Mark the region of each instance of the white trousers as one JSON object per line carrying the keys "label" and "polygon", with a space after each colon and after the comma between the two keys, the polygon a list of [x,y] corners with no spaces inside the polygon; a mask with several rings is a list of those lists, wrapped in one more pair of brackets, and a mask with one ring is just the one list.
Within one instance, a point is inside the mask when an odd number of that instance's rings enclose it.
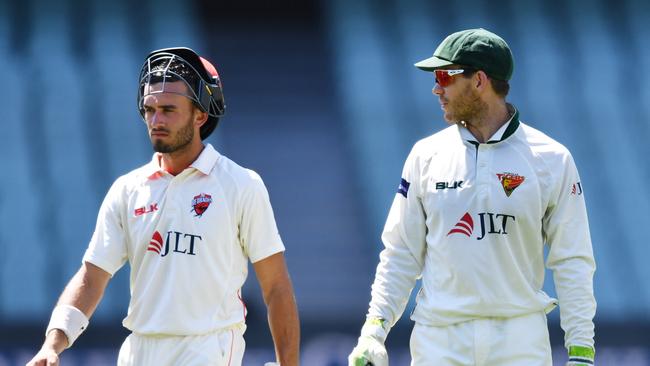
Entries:
{"label": "white trousers", "polygon": [[241,366],[245,347],[243,335],[244,326],[230,328],[200,336],[146,336],[133,333],[128,336],[121,347],[118,358],[117,366],[163,366],[167,365],[172,366],[178,365],[197,366],[209,365],[214,366]]}
{"label": "white trousers", "polygon": [[416,323],[412,332],[410,343],[412,366],[522,366],[552,366],[551,350],[545,313],[541,312],[512,318],[490,318],[478,319],[442,327],[428,326]]}

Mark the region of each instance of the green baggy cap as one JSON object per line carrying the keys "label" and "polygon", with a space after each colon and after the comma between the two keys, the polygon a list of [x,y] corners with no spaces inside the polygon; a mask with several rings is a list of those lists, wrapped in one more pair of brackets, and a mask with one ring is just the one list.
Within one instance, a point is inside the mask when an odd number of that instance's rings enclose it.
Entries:
{"label": "green baggy cap", "polygon": [[509,80],[512,75],[513,69],[513,59],[511,51],[507,43],[499,36],[482,28],[459,31],[452,34],[445,38],[435,51],[432,57],[423,60],[415,64],[416,67],[426,71],[431,71],[454,64],[469,66],[476,69],[482,70],[493,78],[501,80]]}

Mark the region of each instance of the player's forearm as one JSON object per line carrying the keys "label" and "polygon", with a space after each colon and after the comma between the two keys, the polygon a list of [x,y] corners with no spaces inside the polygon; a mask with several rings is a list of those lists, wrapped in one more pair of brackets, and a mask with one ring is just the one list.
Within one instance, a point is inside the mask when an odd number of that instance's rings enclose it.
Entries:
{"label": "player's forearm", "polygon": [[283,366],[293,366],[299,364],[299,350],[300,334],[298,312],[292,289],[290,285],[281,289],[277,289],[270,294],[267,300],[269,327],[270,327],[275,346],[277,360]]}
{"label": "player's forearm", "polygon": [[109,274],[93,264],[88,263],[84,263],[77,273],[73,277],[65,288],[58,301],[58,305],[70,305],[80,310],[90,319],[100,301],[103,296],[106,287],[110,278]]}
{"label": "player's forearm", "polygon": [[376,271],[375,278],[371,290],[372,297],[370,302],[368,316],[385,319],[389,328],[401,317],[417,279],[421,272],[421,268],[406,248],[392,246],[382,251],[380,255],[381,259]]}
{"label": "player's forearm", "polygon": [[51,317],[42,350],[50,350],[58,354],[73,344],[76,339],[88,325],[88,320],[94,311],[102,296],[109,279],[110,275],[98,267],[88,263],[84,263],[68,284],[61,295]]}
{"label": "player's forearm", "polygon": [[592,277],[593,279],[593,261],[580,258],[572,258],[561,262],[553,266],[554,276],[554,280],[560,304],[561,325],[565,332],[565,343],[567,347],[573,345],[594,346],[594,327],[593,320],[596,308],[596,304],[593,292]]}

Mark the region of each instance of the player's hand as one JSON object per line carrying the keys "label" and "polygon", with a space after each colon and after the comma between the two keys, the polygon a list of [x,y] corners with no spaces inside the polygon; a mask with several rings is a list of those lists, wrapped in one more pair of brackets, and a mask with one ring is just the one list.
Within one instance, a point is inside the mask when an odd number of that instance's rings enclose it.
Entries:
{"label": "player's hand", "polygon": [[361,331],[358,343],[348,358],[348,366],[388,366],[388,358],[386,349],[384,344],[389,328],[384,319],[372,318],[367,319]]}
{"label": "player's hand", "polygon": [[565,366],[594,366],[595,353],[594,349],[590,347],[580,346],[570,346],[568,352],[569,356],[569,360]]}
{"label": "player's hand", "polygon": [[349,356],[348,359],[348,366],[365,366],[369,365],[376,366],[388,366],[388,357],[386,349],[383,343],[372,337],[367,337],[361,336],[357,345]]}
{"label": "player's hand", "polygon": [[59,366],[59,358],[56,352],[52,349],[41,349],[25,366]]}

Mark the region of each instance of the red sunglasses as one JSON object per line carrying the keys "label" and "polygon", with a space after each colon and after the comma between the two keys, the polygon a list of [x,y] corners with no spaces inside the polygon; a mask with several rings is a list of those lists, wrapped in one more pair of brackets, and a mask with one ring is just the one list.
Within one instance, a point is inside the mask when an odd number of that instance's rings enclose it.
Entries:
{"label": "red sunglasses", "polygon": [[446,87],[451,84],[453,80],[453,76],[461,74],[466,71],[463,69],[437,69],[434,70],[435,76],[435,82],[441,87]]}

